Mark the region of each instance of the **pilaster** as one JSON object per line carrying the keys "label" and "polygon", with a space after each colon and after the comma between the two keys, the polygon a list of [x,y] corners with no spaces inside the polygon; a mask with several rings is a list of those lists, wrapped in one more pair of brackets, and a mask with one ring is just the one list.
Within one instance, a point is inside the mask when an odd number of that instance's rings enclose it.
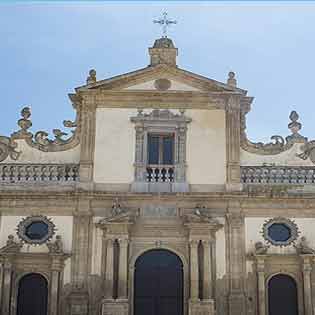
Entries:
{"label": "pilaster", "polygon": [[79,200],[78,203],[77,210],[74,214],[73,219],[73,241],[72,245],[73,249],[73,254],[71,267],[72,267],[71,273],[73,286],[70,298],[71,303],[76,303],[71,306],[71,315],[87,315],[88,305],[87,280],[90,268],[90,257],[89,257],[91,242],[91,235],[90,231],[91,225],[91,219],[92,215],[90,211],[90,200]]}
{"label": "pilaster", "polygon": [[11,314],[10,313],[10,301],[11,287],[12,267],[12,263],[10,258],[9,257],[5,257],[4,259],[3,257],[3,288],[2,305],[1,309],[2,313],[0,314],[5,315]]}
{"label": "pilaster", "polygon": [[119,270],[118,291],[118,299],[123,300],[127,300],[128,297],[127,292],[127,285],[128,281],[127,277],[128,269],[128,248],[129,240],[126,238],[120,238],[119,240],[118,238],[119,246]]}
{"label": "pilaster", "polygon": [[112,239],[106,239],[106,261],[105,282],[105,291],[104,295],[106,299],[113,299],[113,295],[114,275],[114,240]]}
{"label": "pilaster", "polygon": [[302,271],[303,275],[303,280],[304,300],[304,307],[305,315],[313,315],[313,304],[312,299],[311,280],[312,264],[314,257],[314,255],[307,254],[303,254],[302,256],[301,254]]}
{"label": "pilaster", "polygon": [[245,269],[245,238],[244,221],[244,217],[237,202],[236,204],[232,204],[227,215],[227,219],[228,227],[227,231],[228,247],[228,259],[229,281],[229,315],[236,315],[245,314],[245,296],[244,291]]}
{"label": "pilaster", "polygon": [[212,264],[211,241],[209,240],[202,240],[203,252],[204,253],[203,258],[203,294],[202,298],[205,300],[208,300],[213,298],[212,285]]}
{"label": "pilaster", "polygon": [[229,98],[228,104],[226,110],[226,156],[227,170],[226,184],[227,190],[241,190],[240,160],[240,97],[234,95]]}
{"label": "pilaster", "polygon": [[88,183],[93,181],[94,152],[95,141],[96,125],[96,108],[93,97],[89,95],[89,98],[82,100],[81,109],[81,127],[80,158],[80,183]]}
{"label": "pilaster", "polygon": [[198,251],[198,247],[199,241],[197,240],[191,240],[189,244],[190,244],[190,300],[193,301],[198,301],[199,299],[199,272]]}
{"label": "pilaster", "polygon": [[266,256],[264,255],[255,255],[256,261],[257,277],[258,281],[258,307],[259,315],[266,315],[266,298],[265,294],[266,290],[265,285],[265,260]]}

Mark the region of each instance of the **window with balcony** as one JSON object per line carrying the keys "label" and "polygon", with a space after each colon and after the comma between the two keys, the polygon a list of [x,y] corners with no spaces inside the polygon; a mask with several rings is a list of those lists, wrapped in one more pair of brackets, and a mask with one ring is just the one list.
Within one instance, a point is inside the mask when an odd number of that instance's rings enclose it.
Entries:
{"label": "window with balcony", "polygon": [[135,163],[135,179],[132,185],[132,190],[137,192],[180,192],[188,190],[188,185],[186,181],[186,138],[187,126],[192,120],[185,116],[183,110],[176,114],[168,110],[154,110],[149,113],[145,113],[140,109],[137,116],[131,118],[131,121],[135,124],[136,134]]}
{"label": "window with balcony", "polygon": [[174,134],[148,134],[148,151],[147,149],[148,158],[147,173],[148,179],[147,177],[148,182],[174,182]]}

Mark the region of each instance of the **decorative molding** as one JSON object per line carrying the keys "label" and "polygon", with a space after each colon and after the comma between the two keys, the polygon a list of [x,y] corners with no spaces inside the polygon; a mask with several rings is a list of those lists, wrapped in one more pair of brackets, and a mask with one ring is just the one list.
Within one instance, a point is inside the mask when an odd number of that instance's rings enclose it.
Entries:
{"label": "decorative molding", "polygon": [[[24,218],[18,225],[17,230],[17,234],[20,239],[24,242],[28,244],[36,245],[40,245],[50,241],[50,239],[54,236],[56,228],[55,224],[52,221],[52,220],[42,215],[34,215]],[[45,236],[44,236],[40,239],[32,239],[27,236],[27,229],[33,222],[42,222],[47,225],[48,230]]]}
{"label": "decorative molding", "polygon": [[[263,237],[268,243],[273,245],[283,247],[281,246],[286,246],[290,245],[296,241],[300,232],[299,233],[298,227],[295,222],[287,218],[281,217],[277,217],[269,220],[264,223],[261,233],[262,233]],[[269,228],[274,224],[278,224],[285,225],[290,231],[290,236],[287,240],[283,241],[279,241],[272,239],[269,235]]]}
{"label": "decorative molding", "polygon": [[288,127],[292,133],[284,139],[281,135],[273,135],[271,138],[272,142],[266,143],[259,142],[255,143],[250,141],[247,137],[246,130],[246,115],[250,108],[246,108],[241,111],[241,147],[246,151],[257,154],[262,155],[275,155],[288,150],[296,143],[307,143],[307,138],[299,134],[300,129],[302,128],[302,123],[298,122],[299,116],[296,111],[292,111],[289,117],[291,121],[288,125]]}
{"label": "decorative molding", "polygon": [[[18,125],[20,129],[11,135],[11,144],[14,143],[13,140],[20,139],[24,139],[26,143],[30,146],[35,148],[41,151],[48,152],[56,152],[68,150],[75,147],[79,144],[80,140],[79,133],[80,135],[80,110],[77,110],[77,116],[74,122],[66,119],[63,123],[64,127],[69,128],[76,128],[73,130],[71,130],[72,134],[69,138],[65,138],[68,134],[64,132],[59,129],[53,129],[53,133],[55,137],[53,140],[49,139],[47,131],[39,131],[34,134],[28,130],[31,128],[32,124],[31,120],[29,119],[31,115],[31,111],[29,107],[24,107],[21,112],[22,118],[18,120]],[[17,155],[16,159],[19,157]]]}
{"label": "decorative molding", "polygon": [[1,136],[0,137],[0,162],[4,161],[9,155],[11,159],[16,160],[18,159],[21,153],[21,152],[16,151],[17,145],[17,143],[12,139],[7,137]]}

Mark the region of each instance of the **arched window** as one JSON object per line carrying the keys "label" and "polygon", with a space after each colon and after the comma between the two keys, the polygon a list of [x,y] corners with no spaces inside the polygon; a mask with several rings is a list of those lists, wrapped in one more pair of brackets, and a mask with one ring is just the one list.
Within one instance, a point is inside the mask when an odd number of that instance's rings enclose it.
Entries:
{"label": "arched window", "polygon": [[32,273],[26,275],[20,279],[19,284],[18,290],[17,307],[17,315],[47,315],[48,286],[47,280],[41,275],[36,273]]}

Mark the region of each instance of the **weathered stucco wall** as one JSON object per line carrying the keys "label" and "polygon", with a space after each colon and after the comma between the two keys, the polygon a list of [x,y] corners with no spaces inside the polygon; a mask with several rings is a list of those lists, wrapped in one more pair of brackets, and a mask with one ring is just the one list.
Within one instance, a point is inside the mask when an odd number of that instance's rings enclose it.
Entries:
{"label": "weathered stucco wall", "polygon": [[192,118],[192,122],[188,125],[187,136],[187,179],[190,184],[212,184],[219,185],[225,183],[226,175],[226,151],[225,128],[225,112],[222,110],[188,110],[186,113],[187,116]]}
{"label": "weathered stucco wall", "polygon": [[[131,183],[134,179],[135,139],[135,128],[134,124],[130,122],[130,118],[137,115],[137,109],[117,109],[103,108],[96,111],[96,132],[94,166],[94,182],[101,183],[117,184],[122,183]],[[211,184],[218,185],[224,184],[226,175],[225,168],[226,159],[225,138],[225,114],[223,110],[186,110],[185,116],[192,118],[192,122],[188,125],[186,153],[187,159],[187,180],[190,184],[211,185]],[[149,109],[144,112],[149,112]]]}
{"label": "weathered stucco wall", "polygon": [[135,156],[135,130],[134,126],[130,121],[130,117],[135,116],[137,112],[136,110],[128,109],[117,109],[103,108],[96,111],[96,134],[95,145],[94,168],[94,181],[100,183],[129,183],[133,181],[134,177],[134,169],[133,165]]}
{"label": "weathered stucco wall", "polygon": [[18,145],[15,151],[21,152],[20,156],[19,156],[18,160],[13,160],[9,157],[0,163],[19,163],[23,164],[28,163],[37,163],[41,164],[50,163],[60,164],[65,163],[79,163],[80,159],[80,145],[76,146],[75,148],[64,151],[56,152],[44,152],[30,146],[23,140],[16,140]]}
{"label": "weathered stucco wall", "polygon": [[304,160],[298,157],[297,154],[301,153],[300,147],[303,144],[295,143],[291,149],[275,155],[262,155],[251,153],[241,149],[240,156],[241,162],[241,166],[258,166],[265,165],[286,166],[314,166],[310,159]]}

